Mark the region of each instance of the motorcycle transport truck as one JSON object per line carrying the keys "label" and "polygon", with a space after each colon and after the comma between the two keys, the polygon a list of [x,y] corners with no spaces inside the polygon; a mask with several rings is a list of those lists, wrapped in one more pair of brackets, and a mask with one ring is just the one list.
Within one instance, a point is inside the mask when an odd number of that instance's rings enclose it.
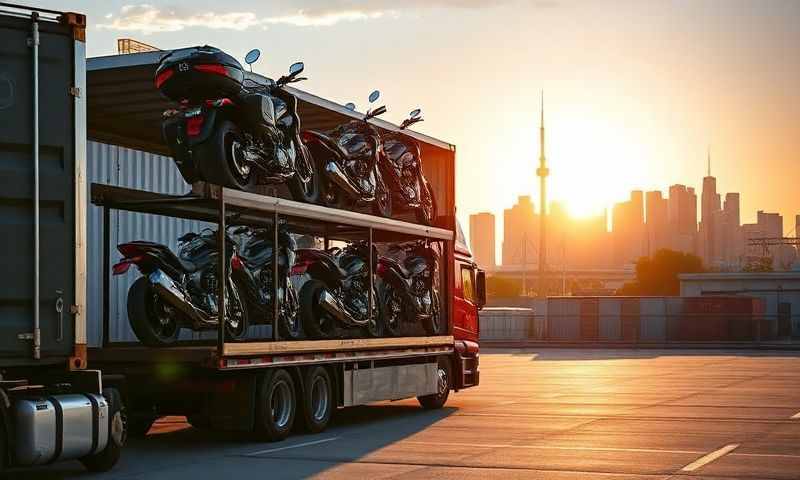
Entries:
{"label": "motorcycle transport truck", "polygon": [[0,285],[0,477],[4,469],[45,464],[60,460],[78,459],[91,471],[106,471],[116,463],[125,438],[124,419],[119,385],[88,364],[86,333],[87,323],[86,152],[85,17],[79,14],[27,8],[0,3],[0,239],[0,265],[3,269]]}
{"label": "motorcycle transport truck", "polygon": [[[98,171],[90,174],[90,231],[96,263],[98,300],[102,313],[91,327],[89,354],[92,366],[123,380],[129,433],[144,435],[159,416],[182,415],[195,427],[258,433],[259,438],[271,441],[285,439],[296,425],[309,433],[324,430],[337,408],[416,397],[424,408],[441,408],[450,393],[479,384],[478,312],[485,300],[485,282],[466,245],[455,216],[455,146],[405,128],[421,118],[417,109],[401,127],[377,118],[386,108],[374,107],[366,114],[289,86],[305,67],[299,62],[277,81],[242,69],[236,58],[205,45],[170,51],[153,51],[89,58],[87,68],[89,161]],[[431,199],[427,215],[395,203],[394,208],[378,208],[363,199],[342,197],[360,186],[346,180],[353,150],[384,154],[379,146],[384,135],[391,138],[399,172],[405,167],[420,167]],[[295,176],[280,184],[257,163],[274,152],[289,159],[300,142],[318,142],[304,153],[331,181],[338,200],[324,202],[326,187],[318,184],[319,195],[303,195]],[[158,90],[187,71],[231,78],[248,87],[247,96],[218,98],[198,96],[196,108]],[[252,117],[237,111],[257,104],[256,117],[278,123],[273,143],[262,143],[240,123]],[[213,169],[202,163],[218,159],[231,161]],[[218,138],[217,150],[195,145]],[[259,58],[258,52],[249,53],[247,63]],[[283,120],[292,133],[281,134]],[[218,172],[225,172],[223,181],[214,181]],[[267,97],[278,88],[279,100]],[[197,80],[182,83],[195,88]]]}

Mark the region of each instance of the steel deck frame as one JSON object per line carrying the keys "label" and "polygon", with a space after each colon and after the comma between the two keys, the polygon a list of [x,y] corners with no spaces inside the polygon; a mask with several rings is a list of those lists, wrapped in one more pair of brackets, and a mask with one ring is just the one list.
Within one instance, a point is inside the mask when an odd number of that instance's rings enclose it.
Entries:
{"label": "steel deck frame", "polygon": [[[399,241],[422,238],[443,242],[442,252],[448,260],[453,257],[454,231],[360,213],[304,203],[201,183],[196,184],[190,194],[182,196],[168,195],[133,189],[93,183],[91,187],[91,202],[103,209],[103,350],[113,345],[109,337],[111,254],[109,223],[111,209],[199,220],[217,224],[220,249],[218,269],[220,277],[225,278],[227,267],[224,236],[229,219],[240,224],[260,226],[279,225],[282,220],[289,224],[293,232],[322,236],[327,244],[329,239],[349,240],[366,235],[371,252],[373,241]],[[448,295],[446,315],[448,330],[445,336],[303,341],[281,341],[279,329],[273,328],[271,342],[226,342],[224,322],[219,322],[215,349],[211,349],[212,366],[220,369],[249,368],[289,361],[293,354],[303,356],[299,361],[325,361],[349,360],[362,358],[377,358],[372,350],[391,350],[394,356],[428,355],[453,351],[452,322],[452,302]],[[454,271],[450,261],[440,261],[440,280],[452,289]],[[278,266],[277,255],[273,255],[273,288],[277,289]],[[226,282],[219,282],[218,305],[224,305]],[[278,318],[278,302],[274,302],[273,318]],[[278,229],[274,227],[274,244],[278,245]],[[370,254],[370,271],[375,272],[373,260]],[[374,273],[370,277],[370,292],[374,282]],[[375,300],[370,294],[370,313]]]}

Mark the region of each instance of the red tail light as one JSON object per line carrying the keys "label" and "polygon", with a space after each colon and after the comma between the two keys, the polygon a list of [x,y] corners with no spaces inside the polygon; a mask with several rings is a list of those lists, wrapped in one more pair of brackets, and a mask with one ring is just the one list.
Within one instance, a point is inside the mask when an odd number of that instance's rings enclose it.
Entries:
{"label": "red tail light", "polygon": [[228,72],[225,66],[221,64],[200,64],[193,66],[195,70],[206,73],[210,73],[224,76],[228,76]]}
{"label": "red tail light", "polygon": [[155,80],[155,86],[157,89],[161,87],[161,85],[174,75],[174,69],[167,69],[158,74]]}
{"label": "red tail light", "polygon": [[231,258],[230,264],[232,269],[236,270],[243,269],[244,265],[241,259],[238,255],[233,255]]}
{"label": "red tail light", "polygon": [[142,260],[143,257],[139,256],[135,256],[137,257],[123,259],[123,260],[116,264],[112,267],[112,271],[113,275],[120,275],[126,273],[129,269],[132,264],[135,264]]}
{"label": "red tail light", "polygon": [[306,273],[308,266],[314,261],[308,260],[300,261],[296,263],[292,266],[291,273],[292,276],[297,275],[302,275]]}
{"label": "red tail light", "polygon": [[186,123],[187,135],[192,136],[196,136],[200,135],[202,127],[204,122],[204,118],[202,114],[200,114],[195,116],[187,118]]}
{"label": "red tail light", "polygon": [[377,266],[376,271],[377,275],[382,276],[387,273],[388,269],[387,265],[383,262],[379,262]]}
{"label": "red tail light", "polygon": [[312,142],[315,138],[314,135],[306,131],[302,131],[300,135],[301,135],[301,139],[304,143],[308,143]]}

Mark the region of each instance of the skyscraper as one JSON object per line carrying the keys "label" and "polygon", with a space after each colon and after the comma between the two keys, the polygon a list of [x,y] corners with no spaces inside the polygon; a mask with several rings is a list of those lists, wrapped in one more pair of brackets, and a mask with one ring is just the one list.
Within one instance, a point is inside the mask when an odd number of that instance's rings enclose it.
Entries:
{"label": "skyscraper", "polygon": [[470,224],[470,246],[476,261],[481,268],[488,269],[492,269],[496,266],[495,257],[495,216],[491,213],[483,212],[469,216]]}
{"label": "skyscraper", "polygon": [[646,245],[645,253],[650,256],[660,249],[669,248],[668,228],[668,209],[667,200],[662,197],[661,191],[650,191],[646,193]]}
{"label": "skyscraper", "polygon": [[535,236],[538,232],[534,225],[535,214],[531,196],[518,196],[518,202],[512,208],[504,210],[504,234],[502,248],[502,265],[534,265],[537,254],[536,246],[537,242]]}
{"label": "skyscraper", "polygon": [[683,185],[677,184],[669,187],[668,210],[668,217],[670,233],[670,240],[671,248],[675,250],[687,253],[695,253],[695,238],[697,235],[697,199],[694,188]]}
{"label": "skyscraper", "polygon": [[718,232],[715,231],[715,223],[719,223],[719,220],[715,221],[715,217],[721,209],[720,203],[721,201],[720,196],[716,190],[716,178],[711,175],[711,169],[710,150],[708,156],[707,174],[703,179],[703,184],[701,198],[700,246],[700,253],[702,257],[707,264],[711,264],[719,260],[719,252],[716,251]]}
{"label": "skyscraper", "polygon": [[617,266],[633,263],[645,253],[644,204],[642,191],[632,191],[628,201],[616,203],[613,207],[612,214],[612,238],[614,262]]}

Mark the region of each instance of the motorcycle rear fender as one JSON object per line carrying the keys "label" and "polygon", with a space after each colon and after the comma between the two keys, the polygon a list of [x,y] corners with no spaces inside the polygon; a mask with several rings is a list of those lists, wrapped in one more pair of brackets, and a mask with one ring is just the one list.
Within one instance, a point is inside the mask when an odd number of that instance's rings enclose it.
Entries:
{"label": "motorcycle rear fender", "polygon": [[389,262],[379,262],[377,268],[377,274],[381,279],[383,281],[393,286],[401,288],[405,291],[405,280],[402,275],[398,270],[396,266]]}
{"label": "motorcycle rear fender", "polygon": [[299,249],[296,251],[297,257],[296,263],[303,263],[307,265],[305,271],[310,277],[321,281],[330,287],[334,287],[340,283],[342,278],[339,268],[328,255],[324,252],[313,249]]}
{"label": "motorcycle rear fender", "polygon": [[265,125],[271,127],[276,127],[276,114],[272,100],[269,96],[256,93],[247,95],[242,99],[243,116],[247,122],[253,125]]}

